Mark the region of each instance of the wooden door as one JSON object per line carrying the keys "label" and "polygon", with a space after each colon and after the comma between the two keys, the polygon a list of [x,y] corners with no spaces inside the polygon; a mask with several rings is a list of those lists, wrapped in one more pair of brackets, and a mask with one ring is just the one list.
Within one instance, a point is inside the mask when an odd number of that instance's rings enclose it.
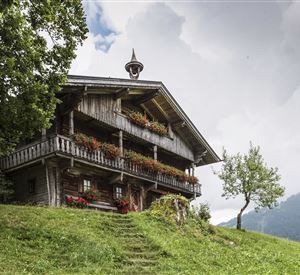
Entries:
{"label": "wooden door", "polygon": [[135,188],[132,188],[131,191],[131,210],[134,211],[140,211],[141,209],[141,198],[140,194],[141,194],[139,189]]}

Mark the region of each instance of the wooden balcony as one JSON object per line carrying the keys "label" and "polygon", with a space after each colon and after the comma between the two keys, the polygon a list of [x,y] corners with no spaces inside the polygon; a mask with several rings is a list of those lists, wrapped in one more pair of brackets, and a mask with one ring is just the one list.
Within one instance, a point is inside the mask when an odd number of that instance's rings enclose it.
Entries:
{"label": "wooden balcony", "polygon": [[193,162],[194,160],[194,154],[190,147],[176,134],[174,132],[172,138],[167,136],[161,136],[147,129],[140,127],[135,124],[125,115],[119,112],[111,112],[93,113],[88,110],[83,109],[79,112],[92,117],[102,123],[111,127],[121,130],[130,135],[141,139],[150,143],[156,145],[161,148]]}
{"label": "wooden balcony", "polygon": [[4,171],[8,171],[51,156],[54,155],[63,155],[71,158],[72,157],[76,160],[83,160],[88,163],[95,164],[107,169],[118,172],[122,172],[130,176],[134,176],[163,186],[169,187],[186,192],[193,193],[199,195],[201,194],[200,185],[191,185],[191,184],[179,181],[174,177],[168,176],[150,171],[132,163],[126,159],[117,158],[115,161],[105,157],[104,153],[100,151],[91,152],[84,148],[77,145],[70,139],[60,135],[55,135],[57,136],[49,137],[47,140],[34,143],[22,148],[7,156],[0,159],[0,169]]}

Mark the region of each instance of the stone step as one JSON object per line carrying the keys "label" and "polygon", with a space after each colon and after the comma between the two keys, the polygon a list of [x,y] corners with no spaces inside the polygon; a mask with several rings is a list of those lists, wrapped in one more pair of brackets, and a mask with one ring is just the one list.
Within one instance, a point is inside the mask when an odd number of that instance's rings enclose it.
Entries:
{"label": "stone step", "polygon": [[130,258],[132,259],[128,259],[127,262],[128,264],[136,266],[150,266],[148,267],[155,266],[157,264],[157,260],[153,259],[137,258]]}
{"label": "stone step", "polygon": [[122,230],[124,231],[120,231],[118,232],[119,236],[125,237],[123,236],[133,237],[137,236],[140,237],[145,238],[145,235],[141,233],[138,231]]}
{"label": "stone step", "polygon": [[135,251],[146,250],[144,249],[148,250],[152,250],[156,248],[154,246],[147,242],[138,242],[140,243],[134,242],[130,242],[126,244],[126,248],[132,251]]}
{"label": "stone step", "polygon": [[155,273],[152,266],[140,266],[138,267],[130,265],[131,266],[125,266],[120,270],[120,274],[133,275],[153,275],[158,274],[156,271]]}
{"label": "stone step", "polygon": [[135,225],[131,225],[117,224],[107,224],[107,227],[113,231],[124,231],[126,230],[131,231],[135,231],[139,232],[139,230]]}
{"label": "stone step", "polygon": [[125,215],[119,215],[113,214],[115,215],[111,215],[111,219],[114,220],[131,220],[132,222],[133,218],[132,217]]}
{"label": "stone step", "polygon": [[143,250],[145,251],[129,251],[125,252],[125,255],[130,259],[142,258],[145,259],[152,259],[159,258],[157,257],[161,254],[155,251]]}
{"label": "stone step", "polygon": [[120,225],[129,226],[133,225],[133,222],[129,220],[113,220],[112,219],[111,224],[116,225]]}

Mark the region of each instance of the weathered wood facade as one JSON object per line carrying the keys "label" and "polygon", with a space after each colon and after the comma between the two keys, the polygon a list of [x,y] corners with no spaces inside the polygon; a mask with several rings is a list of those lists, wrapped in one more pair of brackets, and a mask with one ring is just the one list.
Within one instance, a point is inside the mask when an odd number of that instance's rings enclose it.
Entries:
{"label": "weathered wood facade", "polygon": [[[100,197],[94,207],[110,210],[116,210],[113,203],[116,196],[127,196],[132,206],[138,210],[142,210],[150,205],[151,201],[166,193],[180,193],[190,198],[201,195],[200,185],[181,181],[175,177],[153,172],[137,165],[124,157],[127,150],[132,150],[174,167],[193,176],[195,167],[220,161],[218,157],[161,82],[90,77],[69,76],[69,80],[58,95],[62,103],[58,105],[52,128],[47,131],[43,130],[39,138],[33,142],[19,147],[14,153],[0,159],[0,168],[16,183],[16,200],[49,204],[57,207],[63,203],[66,195],[76,197],[84,190],[86,184],[91,188],[100,191]],[[72,137],[76,133],[82,133],[108,143],[114,144],[120,148],[121,155],[115,159],[108,158],[101,150],[92,151],[77,144]],[[141,112],[151,119],[158,121],[166,126],[169,134],[163,136],[141,127],[132,122],[128,115],[132,111]]]}

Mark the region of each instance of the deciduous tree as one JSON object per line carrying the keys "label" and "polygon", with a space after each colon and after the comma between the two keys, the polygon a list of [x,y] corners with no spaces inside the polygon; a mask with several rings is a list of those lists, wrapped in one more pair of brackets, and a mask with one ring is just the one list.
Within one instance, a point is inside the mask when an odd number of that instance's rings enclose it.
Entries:
{"label": "deciduous tree", "polygon": [[237,216],[237,229],[241,229],[242,221],[242,215],[244,211],[249,205],[251,201],[256,205],[256,209],[263,207],[271,208],[277,206],[277,201],[284,193],[284,188],[279,185],[280,176],[277,168],[269,168],[264,161],[262,156],[260,153],[260,146],[254,147],[251,142],[248,154],[241,155],[239,152],[237,155],[229,155],[224,148],[223,153],[223,164],[220,172],[213,171],[223,182],[223,196],[227,199],[232,197],[234,198],[239,195],[242,195],[244,199],[244,204]]}
{"label": "deciduous tree", "polygon": [[8,0],[0,2],[0,155],[8,152],[14,148],[21,138],[32,137],[37,130],[50,127],[56,105],[58,101],[55,95],[60,90],[60,86],[66,81],[66,77],[72,61],[75,57],[75,51],[85,38],[87,30],[83,8],[80,0]]}

